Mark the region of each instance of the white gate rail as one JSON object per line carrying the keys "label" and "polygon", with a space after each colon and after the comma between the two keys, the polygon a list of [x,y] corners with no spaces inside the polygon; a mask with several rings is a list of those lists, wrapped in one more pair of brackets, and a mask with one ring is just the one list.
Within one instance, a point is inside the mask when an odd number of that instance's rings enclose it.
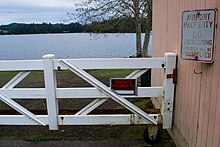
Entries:
{"label": "white gate rail", "polygon": [[[14,109],[21,113],[23,115],[0,115],[0,125],[36,125],[40,124],[45,125],[49,125],[49,130],[57,130],[59,125],[102,125],[113,124],[111,125],[120,124],[158,124],[160,114],[148,114],[125,99],[128,98],[133,98],[138,97],[142,98],[151,97],[161,97],[163,100],[162,116],[163,122],[163,128],[172,128],[172,117],[174,93],[174,86],[172,77],[173,71],[176,65],[176,54],[172,53],[166,53],[164,58],[116,58],[95,59],[97,58],[89,59],[55,59],[53,55],[47,55],[43,56],[43,60],[28,60],[6,61],[0,61],[0,71],[21,71],[19,73],[0,89],[0,99]],[[133,96],[120,96],[96,79],[83,70],[88,69],[136,69],[133,73],[127,76],[127,78],[137,78],[143,74],[148,68],[156,68],[164,70],[164,85],[160,87],[137,87],[137,95]],[[56,71],[57,69],[70,70],[94,86],[95,87],[77,88],[57,88],[56,81]],[[58,99],[62,99],[66,98],[82,98],[90,98],[95,100],[74,115],[59,115]],[[89,113],[110,98],[114,100],[132,112],[134,114],[120,115],[89,115]],[[46,99],[48,115],[35,115],[15,102],[14,99],[31,99]],[[45,88],[14,88],[17,84],[23,80],[30,72],[36,70],[44,70]]]}

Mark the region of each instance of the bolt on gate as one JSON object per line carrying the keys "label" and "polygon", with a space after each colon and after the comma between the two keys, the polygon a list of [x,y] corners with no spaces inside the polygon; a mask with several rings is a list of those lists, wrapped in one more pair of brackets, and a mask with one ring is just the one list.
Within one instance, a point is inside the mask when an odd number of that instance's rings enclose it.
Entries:
{"label": "bolt on gate", "polygon": [[[149,129],[148,133],[152,140],[156,139],[157,126],[162,123],[164,129],[171,128],[172,126],[173,103],[174,99],[174,82],[176,63],[176,54],[172,53],[165,53],[165,57],[157,58],[106,58],[76,59],[56,59],[53,54],[44,55],[41,60],[12,60],[0,61],[0,71],[19,71],[19,73],[0,89],[0,100],[21,114],[22,115],[0,115],[0,125],[42,125],[44,126],[49,125],[49,130],[57,130],[59,125],[118,125],[141,124],[149,125]],[[136,79],[151,68],[158,68],[164,70],[164,84],[160,87],[136,87],[137,91],[135,95],[121,95],[114,91],[85,71],[89,69],[136,69],[124,79]],[[61,69],[64,70],[70,70],[94,87],[82,88],[57,88],[56,81],[56,71]],[[75,98],[79,99],[90,98],[95,100],[73,115],[59,115],[58,99]],[[135,98],[137,97],[141,98],[154,97],[158,97],[162,98],[162,106],[160,114],[149,114],[128,101],[127,98]],[[129,110],[133,114],[124,114],[92,115],[90,113],[99,106],[104,103],[108,99],[112,99]],[[42,70],[44,73],[45,88],[15,88],[15,86],[28,76],[31,71],[37,71]],[[47,107],[47,115],[36,115],[16,102],[15,99],[46,99]]]}

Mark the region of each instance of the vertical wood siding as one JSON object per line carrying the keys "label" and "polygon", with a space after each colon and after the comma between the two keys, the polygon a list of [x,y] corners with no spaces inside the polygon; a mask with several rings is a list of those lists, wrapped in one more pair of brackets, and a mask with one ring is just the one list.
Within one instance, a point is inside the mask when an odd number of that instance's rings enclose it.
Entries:
{"label": "vertical wood siding", "polygon": [[[185,10],[212,8],[216,8],[219,10],[218,15],[218,24],[220,24],[220,0],[153,0],[153,52],[152,50],[153,57],[164,56],[164,52],[174,52],[178,54],[178,82],[176,86],[176,92],[174,108],[173,128],[169,130],[169,132],[174,140],[178,147],[220,147],[220,25],[217,29],[216,44],[215,62],[212,64],[208,64],[197,62],[182,60],[180,56],[181,54],[181,26],[182,12]],[[156,86],[162,84],[163,73],[158,70],[152,70],[152,85]],[[152,99],[152,100],[156,107],[161,107],[161,102],[156,99]],[[194,74],[194,70],[197,72],[202,72],[202,74]]]}

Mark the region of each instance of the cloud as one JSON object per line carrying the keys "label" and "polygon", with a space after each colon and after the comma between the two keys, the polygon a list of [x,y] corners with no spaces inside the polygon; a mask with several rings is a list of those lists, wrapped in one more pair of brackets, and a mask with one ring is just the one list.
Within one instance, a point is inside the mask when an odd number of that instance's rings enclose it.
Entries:
{"label": "cloud", "polygon": [[27,23],[36,22],[53,22],[51,23],[61,22],[67,18],[67,12],[69,12],[74,11],[75,7],[73,0],[0,0],[1,5],[0,6],[0,25],[2,24],[6,24],[14,22],[23,22]]}
{"label": "cloud", "polygon": [[71,0],[8,0],[4,1],[6,0],[1,0],[1,5],[0,7],[9,7],[7,8],[14,7],[50,7],[57,8],[55,7],[60,8],[58,7],[68,8],[72,7],[73,3],[73,1]]}

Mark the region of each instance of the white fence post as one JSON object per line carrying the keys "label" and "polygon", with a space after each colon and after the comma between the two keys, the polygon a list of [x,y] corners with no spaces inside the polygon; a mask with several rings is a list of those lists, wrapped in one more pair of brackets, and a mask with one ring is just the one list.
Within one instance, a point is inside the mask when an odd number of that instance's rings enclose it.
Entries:
{"label": "white fence post", "polygon": [[163,128],[165,129],[172,128],[172,123],[173,109],[174,95],[174,91],[175,85],[173,81],[175,77],[174,72],[175,67],[176,69],[176,54],[174,53],[165,53],[165,59],[164,80],[164,95],[162,103],[163,103],[162,105],[163,123]]}
{"label": "white fence post", "polygon": [[54,62],[55,55],[51,54],[47,54],[42,57],[44,62],[44,71],[45,89],[46,99],[47,103],[48,119],[49,129],[52,130],[58,130],[58,100],[56,97],[56,89],[57,85],[56,80],[56,74],[54,70]]}

